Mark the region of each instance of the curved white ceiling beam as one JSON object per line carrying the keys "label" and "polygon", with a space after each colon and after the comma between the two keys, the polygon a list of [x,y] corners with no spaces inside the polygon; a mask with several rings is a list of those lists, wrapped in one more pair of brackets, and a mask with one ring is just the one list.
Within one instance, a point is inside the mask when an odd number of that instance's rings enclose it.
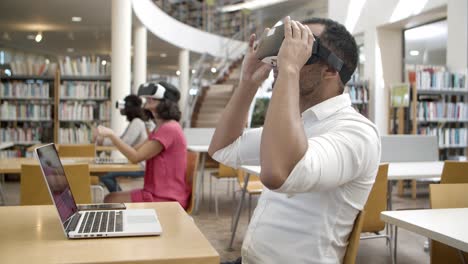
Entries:
{"label": "curved white ceiling beam", "polygon": [[206,32],[187,25],[169,16],[150,0],[132,0],[133,9],[136,15],[145,26],[150,31],[158,37],[165,41],[182,49],[186,49],[198,53],[207,53],[216,57],[226,57],[227,54],[229,59],[236,59],[240,57],[247,47],[247,43],[230,39]]}

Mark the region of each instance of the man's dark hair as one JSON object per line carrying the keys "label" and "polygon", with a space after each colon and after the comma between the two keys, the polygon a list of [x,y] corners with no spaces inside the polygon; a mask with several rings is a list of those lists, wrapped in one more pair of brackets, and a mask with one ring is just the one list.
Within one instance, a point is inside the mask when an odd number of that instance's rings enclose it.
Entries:
{"label": "man's dark hair", "polygon": [[[319,37],[322,45],[326,47],[341,59],[343,60],[344,64],[351,72],[355,71],[358,61],[358,50],[357,45],[354,38],[348,30],[341,24],[333,20],[325,18],[312,18],[300,22],[305,25],[316,24],[320,24],[324,26],[324,30]],[[344,84],[339,86],[342,88],[347,83],[342,83]]]}
{"label": "man's dark hair", "polygon": [[141,98],[136,95],[132,94],[130,94],[124,98],[125,104],[125,114],[128,121],[130,122],[135,118],[139,118],[145,121],[147,120],[147,118],[142,108],[142,102]]}

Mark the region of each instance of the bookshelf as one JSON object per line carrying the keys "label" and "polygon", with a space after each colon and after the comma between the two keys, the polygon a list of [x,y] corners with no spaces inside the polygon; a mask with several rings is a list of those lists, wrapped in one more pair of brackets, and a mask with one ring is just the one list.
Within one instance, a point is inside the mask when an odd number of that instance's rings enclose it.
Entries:
{"label": "bookshelf", "polygon": [[468,148],[468,90],[466,74],[450,72],[445,67],[435,66],[418,66],[408,72],[408,77],[412,86],[412,98],[411,102],[412,106],[410,113],[411,117],[411,131],[413,134],[430,135],[434,135],[438,136],[441,161],[456,156],[466,156]]}
{"label": "bookshelf", "polygon": [[109,126],[111,109],[110,94],[110,76],[96,75],[98,76],[64,76],[58,79],[59,86],[58,93],[56,97],[57,111],[57,119],[55,122],[56,136],[55,138],[58,143],[66,144],[85,143],[91,142],[92,134],[92,127],[101,124]]}
{"label": "bookshelf", "polygon": [[368,117],[369,111],[369,90],[368,81],[356,81],[352,80],[345,85],[345,92],[348,93],[351,99],[352,105],[357,111],[363,115],[363,116]]}
{"label": "bookshelf", "polygon": [[54,103],[51,99],[54,93],[54,78],[49,76],[17,75],[19,76],[0,76],[0,142],[12,142],[13,145],[11,150],[4,151],[1,155],[11,157],[24,155],[25,151],[25,147],[42,142],[49,142],[53,141],[53,115]]}

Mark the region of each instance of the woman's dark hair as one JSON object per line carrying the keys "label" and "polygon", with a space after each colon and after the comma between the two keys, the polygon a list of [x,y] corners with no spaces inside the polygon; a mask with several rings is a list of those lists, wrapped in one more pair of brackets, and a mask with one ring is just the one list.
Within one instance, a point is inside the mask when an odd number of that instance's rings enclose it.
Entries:
{"label": "woman's dark hair", "polygon": [[159,118],[166,120],[172,120],[179,121],[181,117],[181,112],[179,109],[177,102],[167,99],[162,99],[156,108],[156,112]]}
{"label": "woman's dark hair", "polygon": [[124,100],[125,101],[125,105],[124,112],[128,121],[130,122],[135,118],[139,118],[145,121],[147,120],[147,116],[144,113],[142,107],[142,100],[136,95],[131,94],[131,95],[126,96]]}

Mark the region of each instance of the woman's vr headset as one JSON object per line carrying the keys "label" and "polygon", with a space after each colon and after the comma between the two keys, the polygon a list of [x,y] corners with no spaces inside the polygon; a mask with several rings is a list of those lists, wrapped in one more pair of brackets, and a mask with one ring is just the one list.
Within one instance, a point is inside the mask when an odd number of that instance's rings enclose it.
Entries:
{"label": "woman's vr headset", "polygon": [[176,102],[180,99],[180,93],[174,86],[174,88],[169,86],[171,86],[170,84],[165,85],[170,87],[166,87],[158,83],[147,83],[140,85],[140,86],[138,90],[138,96],[143,97],[148,97],[159,100],[166,99]]}
{"label": "woman's vr headset", "polygon": [[[282,25],[273,28],[263,34],[259,42],[259,45],[257,49],[257,58],[265,63],[271,64],[272,66],[276,66],[278,53],[284,39],[284,26]],[[339,73],[341,81],[345,84],[348,82],[353,73],[345,66],[343,61],[326,47],[322,45],[319,38],[314,35],[315,40],[313,44],[311,56],[305,64],[308,65],[316,63],[320,60],[324,60],[327,64],[335,69]]]}

